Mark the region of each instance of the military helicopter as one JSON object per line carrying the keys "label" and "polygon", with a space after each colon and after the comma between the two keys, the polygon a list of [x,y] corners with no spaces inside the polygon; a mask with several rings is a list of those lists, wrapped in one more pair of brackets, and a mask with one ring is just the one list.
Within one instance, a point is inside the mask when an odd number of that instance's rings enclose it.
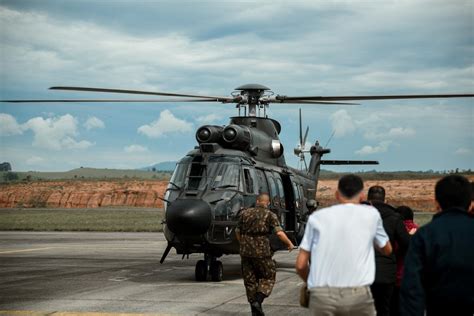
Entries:
{"label": "military helicopter", "polygon": [[[379,164],[377,161],[349,160],[322,160],[323,155],[330,153],[330,148],[323,148],[317,140],[307,151],[305,147],[309,126],[303,135],[301,112],[299,123],[299,145],[293,151],[300,159],[302,170],[288,166],[283,155],[285,149],[279,139],[281,128],[280,123],[268,117],[266,112],[269,105],[274,103],[295,104],[353,104],[346,101],[400,99],[473,97],[474,94],[400,95],[356,96],[295,96],[275,95],[268,87],[258,84],[247,84],[238,87],[230,96],[208,96],[189,94],[101,88],[56,86],[49,89],[58,90],[168,96],[174,99],[146,99],[142,100],[100,99],[24,100],[3,100],[2,102],[22,103],[29,102],[41,103],[60,102],[215,102],[236,104],[238,115],[230,118],[228,126],[206,125],[198,128],[195,134],[197,145],[178,162],[170,180],[164,197],[165,217],[163,228],[168,244],[159,263],[163,263],[172,248],[184,257],[193,253],[204,253],[204,259],[196,262],[195,277],[196,281],[221,281],[223,277],[223,264],[217,259],[224,254],[239,254],[239,245],[235,237],[235,230],[241,210],[255,205],[256,197],[259,193],[269,193],[271,200],[270,209],[277,215],[283,228],[296,245],[301,241],[309,213],[308,206],[314,206],[319,175],[321,165]],[[284,248],[277,238],[271,238],[272,249],[277,250]],[[305,156],[306,152],[311,156],[308,167]]]}

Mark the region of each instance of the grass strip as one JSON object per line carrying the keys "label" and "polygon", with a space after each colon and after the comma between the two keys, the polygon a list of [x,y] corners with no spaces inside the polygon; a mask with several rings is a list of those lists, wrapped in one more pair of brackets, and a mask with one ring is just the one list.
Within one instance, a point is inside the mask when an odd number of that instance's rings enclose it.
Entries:
{"label": "grass strip", "polygon": [[48,231],[92,231],[115,232],[158,232],[162,231],[163,210],[157,209],[105,209],[97,208],[95,209],[0,209],[0,230]]}

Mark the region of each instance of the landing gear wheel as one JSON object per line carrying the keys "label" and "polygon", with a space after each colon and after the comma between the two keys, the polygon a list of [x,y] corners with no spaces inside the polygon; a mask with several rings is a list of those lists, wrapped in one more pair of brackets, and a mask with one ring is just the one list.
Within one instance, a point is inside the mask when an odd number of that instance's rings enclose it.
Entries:
{"label": "landing gear wheel", "polygon": [[205,261],[204,260],[200,260],[196,263],[195,272],[195,280],[201,282],[206,281],[207,279],[208,272],[207,269],[207,265]]}
{"label": "landing gear wheel", "polygon": [[213,261],[215,262],[211,262],[210,268],[210,272],[212,281],[217,282],[219,282],[223,280],[223,265],[221,261]]}

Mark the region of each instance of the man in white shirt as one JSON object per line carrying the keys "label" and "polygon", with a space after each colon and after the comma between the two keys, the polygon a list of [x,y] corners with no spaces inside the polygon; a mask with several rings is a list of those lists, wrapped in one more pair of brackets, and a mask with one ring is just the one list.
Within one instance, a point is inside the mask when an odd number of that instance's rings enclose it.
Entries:
{"label": "man in white shirt", "polygon": [[339,181],[336,197],[340,204],[325,208],[313,213],[309,218],[296,263],[296,269],[301,278],[306,281],[310,292],[310,303],[309,307],[312,315],[372,315],[376,314],[370,286],[374,281],[375,275],[375,263],[374,246],[385,255],[389,255],[393,250],[383,226],[379,212],[372,206],[359,204],[366,199],[363,192],[363,182],[360,177],[351,174],[342,177]]}

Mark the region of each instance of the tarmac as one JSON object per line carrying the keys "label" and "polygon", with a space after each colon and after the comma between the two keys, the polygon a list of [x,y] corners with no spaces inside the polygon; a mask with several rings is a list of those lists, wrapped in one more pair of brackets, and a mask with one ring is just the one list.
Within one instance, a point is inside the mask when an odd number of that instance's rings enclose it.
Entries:
{"label": "tarmac", "polygon": [[[195,262],[203,256],[195,254],[183,259],[172,250],[163,264],[158,263],[167,244],[162,233],[108,233],[86,232],[0,232],[0,315],[53,315],[57,316],[80,315],[94,316],[113,315],[250,315],[240,270],[240,257],[236,255],[224,256],[220,259],[224,266],[224,282],[195,282],[194,277]],[[277,252],[274,257],[277,262],[277,280],[272,294],[263,304],[266,315],[305,315],[307,310],[299,306],[299,292],[302,282],[295,272],[294,265],[297,254],[297,250],[290,252]]]}

